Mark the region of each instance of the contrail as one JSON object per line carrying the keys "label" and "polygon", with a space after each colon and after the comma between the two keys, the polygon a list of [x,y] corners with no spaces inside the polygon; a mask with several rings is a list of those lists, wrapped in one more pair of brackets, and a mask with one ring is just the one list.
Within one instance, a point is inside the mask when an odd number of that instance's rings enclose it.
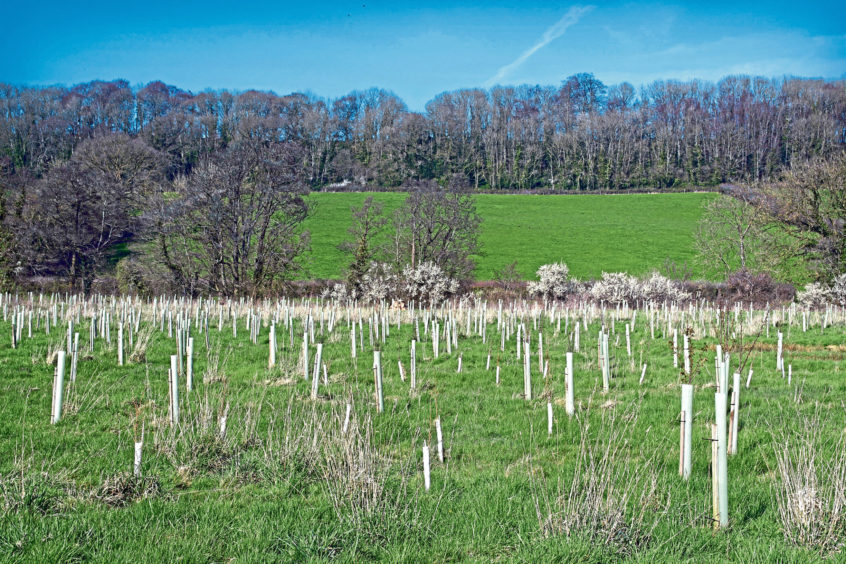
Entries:
{"label": "contrail", "polygon": [[538,41],[512,62],[500,68],[495,75],[486,81],[485,86],[489,87],[498,83],[530,58],[534,53],[562,35],[570,27],[578,22],[581,17],[592,10],[595,6],[574,6],[559,20],[545,31]]}

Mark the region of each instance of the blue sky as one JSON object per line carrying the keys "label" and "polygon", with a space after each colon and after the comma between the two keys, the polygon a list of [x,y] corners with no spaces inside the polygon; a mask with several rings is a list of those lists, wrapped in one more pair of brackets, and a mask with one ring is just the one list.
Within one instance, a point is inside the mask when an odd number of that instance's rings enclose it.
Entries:
{"label": "blue sky", "polygon": [[158,79],[195,92],[210,88],[274,90],[278,94],[300,91],[331,98],[355,90],[376,86],[396,92],[413,110],[422,110],[428,100],[443,91],[500,84],[556,84],[576,72],[592,72],[607,85],[627,80],[637,87],[657,79],[715,79],[737,73],[772,76],[846,77],[846,2],[764,2],[642,3],[620,2],[562,3],[503,1],[401,3],[378,0],[335,2],[204,2],[151,0],[143,3],[91,2],[16,2],[3,8],[0,24],[0,82],[19,84],[70,84],[96,79],[124,78],[134,85]]}

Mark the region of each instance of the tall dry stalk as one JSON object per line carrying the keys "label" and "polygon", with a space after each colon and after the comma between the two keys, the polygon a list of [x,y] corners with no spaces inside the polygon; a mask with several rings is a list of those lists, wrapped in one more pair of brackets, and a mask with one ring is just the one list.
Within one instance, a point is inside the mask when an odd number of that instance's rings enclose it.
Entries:
{"label": "tall dry stalk", "polygon": [[821,427],[821,408],[818,407],[812,416],[797,415],[799,426],[773,434],[774,448],[777,465],[775,493],[779,516],[785,537],[790,542],[816,551],[823,555],[840,552],[846,544],[846,436],[842,435],[833,444],[823,438]]}
{"label": "tall dry stalk", "polygon": [[373,421],[369,412],[359,416],[353,415],[346,433],[344,433],[341,418],[334,419],[326,426],[321,456],[324,483],[339,520],[348,521],[359,527],[368,523],[378,527],[379,523],[390,525],[389,521],[401,522],[414,527],[419,519],[419,488],[412,489],[410,480],[414,473],[415,458],[411,456],[404,460],[396,462],[379,452],[374,441]]}
{"label": "tall dry stalk", "polygon": [[632,554],[648,543],[656,526],[669,509],[669,502],[658,480],[657,453],[640,453],[631,451],[636,442],[635,431],[640,406],[636,405],[620,413],[613,407],[603,415],[595,431],[590,429],[590,411],[580,417],[581,433],[576,467],[571,482],[559,484],[558,499],[553,502],[540,494],[541,488],[533,487],[533,496],[541,530],[545,536],[560,534],[583,537],[618,554]]}
{"label": "tall dry stalk", "polygon": [[133,349],[128,357],[128,363],[138,363],[146,360],[146,352],[154,333],[154,326],[150,325],[143,325],[136,334]]}

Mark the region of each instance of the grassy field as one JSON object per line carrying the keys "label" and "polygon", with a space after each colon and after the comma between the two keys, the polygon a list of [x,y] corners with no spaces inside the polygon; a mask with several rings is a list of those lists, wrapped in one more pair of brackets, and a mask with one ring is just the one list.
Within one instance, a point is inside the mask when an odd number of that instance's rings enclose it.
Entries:
{"label": "grassy field", "polygon": [[[695,386],[691,479],[684,482],[678,475],[680,372],[673,364],[665,311],[659,310],[653,337],[647,311],[638,311],[627,354],[624,323],[632,323],[632,313],[607,311],[613,381],[604,392],[596,355],[601,312],[567,311],[538,316],[529,309],[503,315],[509,334],[502,353],[495,311],[488,310],[486,344],[473,328],[466,333],[467,309],[453,311],[458,325],[457,347],[450,352],[442,339],[438,359],[420,314],[416,391],[400,377],[398,360],[408,375],[414,324],[409,313],[390,312],[390,335],[372,335],[366,311],[356,360],[350,358],[350,332],[343,316],[329,332],[330,311],[315,304],[297,307],[291,333],[284,325],[286,307],[259,303],[264,319],[255,344],[247,329],[248,305],[240,309],[234,338],[228,305],[220,316],[217,301],[209,309],[209,348],[201,326],[193,322],[195,384],[189,393],[180,379],[181,423],[169,424],[167,368],[177,346],[160,314],[145,306],[136,341],[150,340],[123,366],[117,366],[117,324],[88,351],[89,320],[78,322],[81,352],[76,383],[66,382],[64,413],[58,424],[50,425],[53,352],[64,347],[65,325],[61,321],[46,335],[36,307],[33,336],[10,348],[11,323],[0,321],[0,559],[7,561],[200,562],[243,561],[487,561],[804,562],[819,560],[819,551],[785,541],[774,492],[780,482],[775,453],[785,434],[816,435],[821,490],[846,428],[843,319],[822,331],[817,313],[804,333],[800,313],[766,332],[759,311],[746,326],[757,325],[760,336],[744,340],[754,378],[741,392],[739,454],[728,457],[730,527],[714,532],[711,521],[710,425],[714,420],[714,346],[720,341],[732,355],[732,370],[737,370],[742,351],[740,340],[714,336],[739,330],[729,314],[718,322],[717,311],[671,319],[673,328],[692,330],[692,380]],[[314,317],[315,340],[322,344],[328,384],[321,379],[316,400],[300,366],[304,321],[309,310]],[[572,350],[574,317],[588,322],[574,359],[576,416],[568,418],[563,406],[565,352]],[[523,398],[523,365],[516,355],[516,326],[522,319],[531,337],[532,401]],[[373,348],[382,349],[385,411],[377,414],[373,367]],[[785,361],[793,370],[790,384],[775,368],[776,331],[785,333]],[[279,315],[277,367],[268,369],[269,317]],[[432,488],[423,488],[421,449],[424,441],[432,447]],[[133,445],[144,431],[142,477],[132,477]],[[437,460],[435,418],[443,425],[445,461]],[[550,376],[543,379],[536,353],[541,333]],[[547,434],[547,401],[553,405],[553,433]],[[343,431],[347,403],[352,406],[349,431]],[[219,417],[227,414],[226,435],[220,435]],[[501,382],[495,383],[495,365],[501,366]],[[123,307],[109,306],[116,321]]]}
{"label": "grassy field", "polygon": [[[679,266],[687,264],[696,276],[701,273],[694,263],[693,239],[704,205],[717,196],[711,193],[679,194],[590,195],[568,196],[506,195],[477,195],[477,210],[483,219],[480,254],[477,258],[477,280],[492,280],[496,271],[516,260],[519,272],[527,279],[533,278],[539,265],[562,260],[568,264],[573,275],[580,278],[598,278],[603,271],[625,271],[635,275],[647,274],[654,269],[660,269],[668,257]],[[308,262],[307,277],[339,278],[348,259],[337,247],[347,235],[351,206],[358,206],[370,194],[354,193],[315,193],[310,198],[316,205],[316,212],[305,224],[312,234],[312,255]],[[389,212],[401,205],[405,195],[397,193],[378,193],[373,195]]]}

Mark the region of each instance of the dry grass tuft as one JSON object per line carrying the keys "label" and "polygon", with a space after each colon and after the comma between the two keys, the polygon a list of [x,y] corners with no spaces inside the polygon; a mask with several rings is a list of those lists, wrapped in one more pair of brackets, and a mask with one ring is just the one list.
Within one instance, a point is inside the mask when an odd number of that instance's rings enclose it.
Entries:
{"label": "dry grass tuft", "polygon": [[143,362],[146,360],[146,352],[149,346],[155,329],[153,325],[145,325],[136,333],[135,337],[133,349],[128,357],[128,362],[133,364]]}
{"label": "dry grass tuft", "polygon": [[810,417],[797,414],[799,427],[773,435],[775,454],[777,464],[775,494],[780,520],[785,537],[788,541],[815,551],[824,556],[840,552],[846,544],[846,438],[843,434],[835,444],[828,444],[822,439],[820,407]]}
{"label": "dry grass tuft", "polygon": [[220,388],[206,388],[201,392],[193,391],[192,401],[183,408],[179,425],[174,427],[161,417],[157,420],[163,424],[151,424],[154,448],[168,460],[184,478],[183,482],[190,482],[190,477],[198,473],[219,474],[231,469],[237,470],[240,458],[244,451],[258,441],[256,425],[261,409],[255,410],[252,403],[245,404],[243,411],[238,412],[239,418],[229,414],[226,434],[220,435],[220,419],[224,412],[228,414],[226,389]]}
{"label": "dry grass tuft", "polygon": [[420,487],[413,488],[411,480],[417,473],[415,456],[410,456],[404,460],[396,461],[379,452],[375,444],[372,418],[368,412],[359,417],[354,411],[347,432],[343,432],[343,415],[328,422],[324,429],[320,460],[324,484],[340,521],[349,523],[376,538],[399,523],[410,529],[420,526]]}
{"label": "dry grass tuft", "polygon": [[540,529],[544,536],[564,535],[581,537],[620,556],[628,556],[643,548],[650,542],[654,529],[669,509],[669,501],[661,492],[667,489],[659,487],[656,453],[645,456],[632,452],[639,407],[635,406],[624,413],[613,410],[604,411],[599,425],[594,431],[589,428],[589,408],[580,424],[584,430],[580,439],[577,465],[571,483],[560,485],[557,500],[551,502],[542,492],[547,489],[530,474],[533,484],[533,495]]}
{"label": "dry grass tuft", "polygon": [[68,476],[63,473],[53,473],[46,471],[28,473],[29,472],[0,475],[0,509],[3,515],[7,515],[20,512],[30,511],[42,516],[58,516],[69,510],[82,497],[79,490]]}
{"label": "dry grass tuft", "polygon": [[123,507],[131,503],[160,495],[162,490],[159,480],[155,477],[149,476],[135,476],[129,473],[122,473],[106,478],[104,482],[93,495],[94,499],[112,507]]}
{"label": "dry grass tuft", "polygon": [[232,352],[231,348],[227,349],[224,359],[221,360],[220,346],[212,346],[207,354],[207,361],[205,370],[203,373],[202,380],[204,384],[208,384],[226,382],[225,366],[228,359]]}
{"label": "dry grass tuft", "polygon": [[[46,352],[43,361],[48,365],[55,365],[57,361],[58,352],[66,349],[66,340],[60,336],[51,338],[47,346]],[[38,354],[38,347],[33,354],[32,359],[33,364],[37,364],[42,360]]]}

